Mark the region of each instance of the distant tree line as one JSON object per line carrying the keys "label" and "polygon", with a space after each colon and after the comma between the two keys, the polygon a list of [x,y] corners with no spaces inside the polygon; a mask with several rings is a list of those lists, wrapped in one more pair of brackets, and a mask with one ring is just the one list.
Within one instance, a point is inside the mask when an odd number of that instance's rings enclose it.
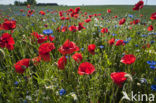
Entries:
{"label": "distant tree line", "polygon": [[36,5],[37,4],[36,0],[28,0],[24,2],[21,2],[16,0],[14,3],[14,5],[19,6],[28,5],[28,4],[32,5]]}
{"label": "distant tree line", "polygon": [[14,3],[14,5],[19,6],[25,6],[29,4],[32,5],[43,6],[47,5],[45,6],[58,6],[58,4],[56,3],[39,3],[37,4],[36,0],[28,0],[24,2],[21,2],[16,0]]}
{"label": "distant tree line", "polygon": [[56,3],[38,3],[37,6],[58,6],[58,4]]}

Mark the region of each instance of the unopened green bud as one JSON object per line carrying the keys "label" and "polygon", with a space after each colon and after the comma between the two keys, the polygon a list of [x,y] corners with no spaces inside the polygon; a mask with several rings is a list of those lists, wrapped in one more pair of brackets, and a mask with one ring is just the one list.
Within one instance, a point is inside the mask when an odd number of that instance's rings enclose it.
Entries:
{"label": "unopened green bud", "polygon": [[5,58],[5,54],[4,50],[0,49],[0,61],[1,61]]}

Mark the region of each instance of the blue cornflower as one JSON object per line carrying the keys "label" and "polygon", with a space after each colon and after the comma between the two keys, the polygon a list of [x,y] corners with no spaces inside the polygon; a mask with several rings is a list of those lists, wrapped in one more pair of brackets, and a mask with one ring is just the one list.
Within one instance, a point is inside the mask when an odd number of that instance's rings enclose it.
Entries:
{"label": "blue cornflower", "polygon": [[24,13],[22,16],[26,16]]}
{"label": "blue cornflower", "polygon": [[130,41],[131,39],[131,37],[127,38],[127,41]]}
{"label": "blue cornflower", "polygon": [[114,28],[117,28],[118,26],[119,25],[115,25]]}
{"label": "blue cornflower", "polygon": [[28,103],[27,100],[24,100],[23,103]]}
{"label": "blue cornflower", "polygon": [[119,39],[115,39],[115,41],[121,40]]}
{"label": "blue cornflower", "polygon": [[14,85],[16,85],[16,87],[19,83],[17,80],[15,83],[14,81]]}
{"label": "blue cornflower", "polygon": [[64,95],[65,93],[66,95],[66,90],[62,89],[59,91],[60,96]]}
{"label": "blue cornflower", "polygon": [[156,81],[156,78],[153,79]]}
{"label": "blue cornflower", "polygon": [[156,85],[151,85],[151,89],[154,91],[156,91]]}
{"label": "blue cornflower", "polygon": [[67,60],[68,57],[69,56],[65,56]]}
{"label": "blue cornflower", "polygon": [[150,65],[150,68],[154,70],[156,69],[156,66],[152,65]]}
{"label": "blue cornflower", "polygon": [[140,36],[142,37],[147,37],[149,35],[144,34],[142,35]]}
{"label": "blue cornflower", "polygon": [[121,57],[122,55],[122,58],[125,54],[126,53],[122,53]]}
{"label": "blue cornflower", "polygon": [[124,43],[126,44],[130,42],[129,41],[125,41],[124,39]]}
{"label": "blue cornflower", "polygon": [[148,33],[148,35],[152,35],[154,33],[149,32],[151,33]]}
{"label": "blue cornflower", "polygon": [[133,15],[129,14],[128,13],[128,17],[133,18]]}
{"label": "blue cornflower", "polygon": [[105,47],[102,45],[99,46],[101,49]]}
{"label": "blue cornflower", "polygon": [[64,26],[65,25],[61,25],[61,30]]}
{"label": "blue cornflower", "polygon": [[152,44],[156,41],[150,41],[151,45]]}
{"label": "blue cornflower", "polygon": [[102,32],[101,31],[99,28],[98,32]]}
{"label": "blue cornflower", "polygon": [[156,65],[156,61],[147,61],[147,64],[152,65]]}
{"label": "blue cornflower", "polygon": [[116,36],[118,34],[112,34],[112,36]]}
{"label": "blue cornflower", "polygon": [[56,22],[56,20],[52,19],[53,22]]}
{"label": "blue cornflower", "polygon": [[69,58],[70,60],[70,56],[65,56],[67,60]]}
{"label": "blue cornflower", "polygon": [[140,32],[137,32],[137,34],[140,34]]}
{"label": "blue cornflower", "polygon": [[81,51],[84,51],[84,48],[81,48]]}
{"label": "blue cornflower", "polygon": [[43,30],[43,34],[49,35],[53,33],[54,32],[50,29],[46,29],[48,30]]}
{"label": "blue cornflower", "polygon": [[138,47],[140,45],[137,44],[134,46]]}
{"label": "blue cornflower", "polygon": [[140,82],[143,83],[147,83],[147,80],[145,78],[141,78]]}

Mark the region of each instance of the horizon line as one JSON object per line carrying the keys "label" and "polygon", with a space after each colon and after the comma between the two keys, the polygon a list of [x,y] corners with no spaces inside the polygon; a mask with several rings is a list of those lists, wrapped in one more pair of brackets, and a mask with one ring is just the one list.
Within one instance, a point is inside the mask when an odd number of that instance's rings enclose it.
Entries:
{"label": "horizon line", "polygon": [[[100,4],[94,5],[84,5],[86,4],[78,5],[68,5],[64,4],[52,3],[53,4],[58,4],[58,6],[113,6],[118,5],[125,6],[129,5],[127,6],[134,6],[130,4],[102,4],[98,5]],[[154,3],[154,5],[148,4],[144,5],[145,6],[156,6]],[[0,4],[1,5],[7,6],[8,5],[15,5],[13,4]],[[49,3],[42,3],[45,4],[51,4]],[[37,4],[39,4],[38,2]]]}

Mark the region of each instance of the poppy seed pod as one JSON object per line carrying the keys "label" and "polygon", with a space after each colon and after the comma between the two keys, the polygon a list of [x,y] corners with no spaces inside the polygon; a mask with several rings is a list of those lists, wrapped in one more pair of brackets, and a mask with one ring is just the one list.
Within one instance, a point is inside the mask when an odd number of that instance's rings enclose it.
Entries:
{"label": "poppy seed pod", "polygon": [[0,61],[2,61],[5,57],[5,53],[1,48],[0,50],[0,59],[1,57]]}

